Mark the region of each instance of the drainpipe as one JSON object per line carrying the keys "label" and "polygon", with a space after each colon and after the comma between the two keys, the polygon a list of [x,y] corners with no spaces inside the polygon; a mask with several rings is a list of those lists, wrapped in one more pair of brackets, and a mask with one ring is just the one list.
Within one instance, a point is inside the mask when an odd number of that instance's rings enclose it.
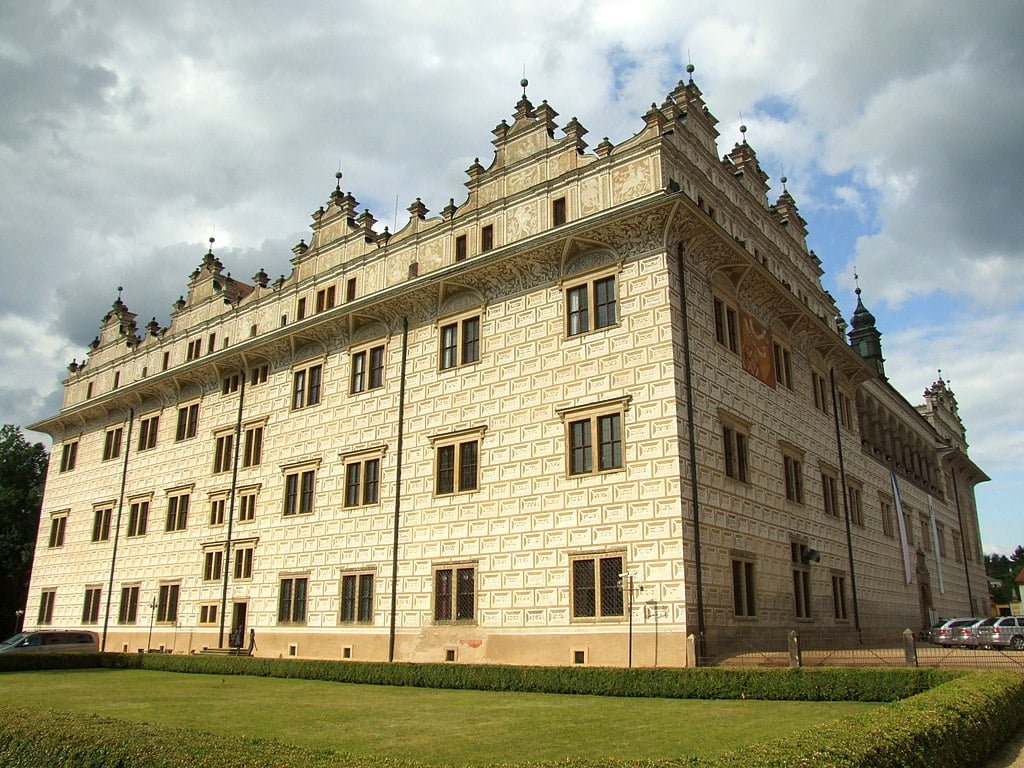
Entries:
{"label": "drainpipe", "polygon": [[850,514],[847,482],[841,436],[836,382],[834,368],[830,368],[830,379],[835,433],[841,485],[842,489],[848,555],[850,574],[855,629],[860,633],[859,609],[852,540],[851,518]]}
{"label": "drainpipe", "polygon": [[402,317],[402,342],[398,423],[396,472],[393,529],[393,546],[391,578],[389,645],[388,656],[389,663],[394,661],[396,638],[398,559],[400,524],[401,491],[404,427],[404,410],[406,389],[408,334],[408,317]]}
{"label": "drainpipe", "polygon": [[240,380],[239,401],[236,419],[232,476],[229,494],[227,533],[224,549],[224,560],[220,617],[218,648],[224,648],[224,638],[229,574],[231,562],[231,546],[235,511],[236,493],[241,443],[241,430],[246,382],[246,372],[244,368],[240,373]]}
{"label": "drainpipe", "polygon": [[105,651],[111,607],[115,567],[119,541],[120,524],[121,524],[126,485],[129,458],[134,420],[134,407],[130,407],[129,412],[129,417],[121,479],[117,513],[114,532],[114,539],[108,584],[106,605],[100,651]]}
{"label": "drainpipe", "polygon": [[[684,380],[686,396],[686,411],[689,445],[691,500],[693,519],[696,580],[698,636],[697,641],[697,663],[706,656],[705,613],[703,594],[702,559],[696,445],[693,402],[692,369],[689,340],[689,326],[687,309],[686,276],[686,268],[683,247],[680,245],[678,258],[681,304]],[[686,515],[681,508],[682,524],[685,546]]]}
{"label": "drainpipe", "polygon": [[954,494],[961,540],[962,558],[964,566],[969,604],[969,608],[966,614],[970,615],[974,613],[973,595],[971,585],[971,581],[967,555],[967,539],[965,531],[959,496],[956,470],[954,465],[951,461],[950,468],[952,477]]}

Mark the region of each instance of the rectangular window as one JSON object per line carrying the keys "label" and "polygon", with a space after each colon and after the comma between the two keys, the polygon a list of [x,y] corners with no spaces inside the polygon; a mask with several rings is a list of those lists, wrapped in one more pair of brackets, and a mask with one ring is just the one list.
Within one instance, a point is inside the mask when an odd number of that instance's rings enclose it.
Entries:
{"label": "rectangular window", "polygon": [[795,614],[796,618],[811,618],[810,571],[808,565],[810,551],[806,544],[791,542],[792,573]]}
{"label": "rectangular window", "polygon": [[64,544],[67,519],[66,513],[61,515],[53,516],[51,520],[48,542],[48,547],[53,548],[62,547]]}
{"label": "rectangular window", "polygon": [[847,487],[848,493],[848,500],[850,517],[853,524],[860,526],[864,526],[863,504],[862,499],[862,492],[860,487],[849,483]]}
{"label": "rectangular window", "polygon": [[238,519],[240,522],[245,521],[252,521],[255,517],[256,499],[257,495],[256,492],[242,492],[239,497],[239,510]]}
{"label": "rectangular window", "polygon": [[173,623],[177,621],[178,615],[178,608],[180,589],[180,584],[175,583],[173,584],[163,584],[159,586],[157,609],[156,621],[163,623]]}
{"label": "rectangular window", "polygon": [[724,458],[726,476],[742,482],[748,482],[748,459],[747,434],[732,426],[722,426]]}
{"label": "rectangular window", "polygon": [[61,455],[60,472],[64,472],[73,470],[76,464],[78,445],[78,440],[63,443]]}
{"label": "rectangular window", "polygon": [[438,446],[436,456],[436,474],[435,495],[444,495],[475,490],[478,488],[479,453],[479,441],[474,440]]}
{"label": "rectangular window", "polygon": [[566,300],[566,334],[572,336],[615,325],[617,320],[616,277],[612,275],[581,284],[568,287],[565,292]]}
{"label": "rectangular window", "polygon": [[851,398],[844,393],[840,391],[838,395],[839,415],[842,426],[851,431],[855,431],[854,414],[854,407]]}
{"label": "rectangular window", "polygon": [[921,539],[923,550],[930,553],[933,549],[933,545],[928,516],[920,515],[919,520],[921,535]]}
{"label": "rectangular window", "polygon": [[955,532],[951,532],[951,547],[952,545],[954,559],[956,563],[962,563],[963,561],[961,538],[959,534]]}
{"label": "rectangular window", "polygon": [[222,525],[225,521],[225,513],[228,500],[224,497],[219,497],[211,500],[209,525]]}
{"label": "rectangular window", "polygon": [[351,302],[355,300],[357,295],[357,279],[354,277],[350,277],[346,283],[346,302]]}
{"label": "rectangular window", "polygon": [[114,372],[112,389],[117,389],[120,384],[120,371],[116,371]]}
{"label": "rectangular window", "polygon": [[190,498],[188,494],[181,494],[168,497],[168,509],[165,528],[165,531],[172,531],[185,530],[187,526],[188,511]]}
{"label": "rectangular window", "polygon": [[285,480],[284,516],[291,516],[301,514],[309,514],[313,512],[313,508],[315,480],[315,470],[311,469],[298,472],[294,472],[286,475]]}
{"label": "rectangular window", "polygon": [[447,369],[479,361],[480,357],[480,316],[474,316],[441,326],[440,369]]}
{"label": "rectangular window", "polygon": [[204,581],[216,581],[221,579],[223,562],[223,550],[217,549],[204,552],[204,564],[203,577]]}
{"label": "rectangular window", "polygon": [[718,344],[735,353],[739,354],[739,337],[738,314],[736,308],[716,296],[713,300],[713,306],[716,340]]}
{"label": "rectangular window", "polygon": [[826,514],[836,517],[840,516],[839,505],[839,496],[837,480],[835,477],[827,473],[822,473],[822,480],[824,507],[824,510]]}
{"label": "rectangular window", "polygon": [[250,384],[254,386],[265,383],[267,381],[269,374],[269,365],[265,364],[252,368],[250,374]]}
{"label": "rectangular window", "polygon": [[215,452],[213,470],[213,474],[229,472],[232,468],[234,455],[234,433],[227,433],[215,437]]}
{"label": "rectangular window", "polygon": [[436,622],[471,621],[475,620],[475,566],[440,568],[434,570],[434,618]]}
{"label": "rectangular window", "polygon": [[344,507],[355,507],[375,504],[379,501],[380,461],[378,457],[346,464],[345,471],[346,484]]}
{"label": "rectangular window", "polygon": [[279,597],[278,620],[279,624],[303,624],[306,620],[306,612],[308,581],[308,577],[291,577],[281,579]]}
{"label": "rectangular window", "polygon": [[112,507],[103,507],[94,509],[94,523],[92,533],[91,541],[95,542],[106,541],[109,539],[110,535],[112,511]]}
{"label": "rectangular window", "polygon": [[98,623],[100,609],[101,593],[101,588],[97,587],[87,587],[85,591],[82,615],[82,624],[94,624]]}
{"label": "rectangular window", "polygon": [[189,341],[187,347],[186,361],[192,361],[201,356],[202,344],[202,338]]}
{"label": "rectangular window", "polygon": [[306,298],[300,298],[297,303],[296,320],[300,321],[304,319],[306,315]]}
{"label": "rectangular window", "polygon": [[351,385],[350,390],[353,395],[370,389],[383,387],[384,357],[384,346],[380,345],[353,353],[351,365]]}
{"label": "rectangular window", "polygon": [[249,467],[261,465],[262,455],[262,448],[264,428],[262,425],[247,427],[245,433],[243,463],[243,467]]}
{"label": "rectangular window", "polygon": [[791,353],[788,348],[777,342],[773,342],[773,354],[776,380],[778,384],[792,390],[793,388]]}
{"label": "rectangular window", "polygon": [[463,261],[468,257],[467,242],[467,235],[459,235],[455,241],[455,261],[458,262]]}
{"label": "rectangular window", "polygon": [[208,345],[207,354],[211,354],[214,353],[216,345],[216,333],[210,333],[208,339]]}
{"label": "rectangular window", "polygon": [[945,531],[944,527],[942,523],[936,522],[935,526],[936,534],[936,538],[938,546],[938,552],[940,557],[945,558],[947,554]]}
{"label": "rectangular window", "polygon": [[241,376],[238,374],[233,374],[222,378],[222,395],[227,395],[235,393],[239,390],[241,380]]}
{"label": "rectangular window", "polygon": [[576,475],[617,470],[623,468],[621,413],[598,413],[583,419],[568,421],[569,475]]}
{"label": "rectangular window", "polygon": [[815,371],[812,371],[812,390],[815,408],[822,412],[827,414],[829,411],[829,403],[827,391],[827,383],[824,376]]}
{"label": "rectangular window", "polygon": [[360,622],[365,623],[372,622],[373,596],[373,573],[363,574],[346,574],[342,577],[341,594],[341,622],[346,623]]}
{"label": "rectangular window", "polygon": [[295,371],[293,375],[292,409],[295,410],[320,403],[321,392],[322,365],[318,364],[305,369]]}
{"label": "rectangular window", "polygon": [[848,619],[845,584],[845,576],[833,574],[832,579],[834,618],[843,622]]}
{"label": "rectangular window", "polygon": [[139,586],[123,586],[121,592],[118,616],[118,623],[123,625],[126,624],[135,624],[137,620],[139,593]]}
{"label": "rectangular window", "polygon": [[157,444],[157,433],[159,421],[159,416],[158,415],[140,419],[139,432],[139,437],[137,451],[142,451],[155,448]]}
{"label": "rectangular window", "polygon": [[218,615],[218,606],[215,602],[210,604],[204,604],[200,606],[199,620],[199,624],[216,624]]}
{"label": "rectangular window", "polygon": [[621,555],[578,558],[572,560],[572,617],[577,618],[622,617],[624,612],[621,578],[623,572],[623,559]]}
{"label": "rectangular window", "polygon": [[494,248],[494,230],[493,225],[487,225],[481,228],[481,253],[489,251]]}
{"label": "rectangular window", "polygon": [[47,625],[52,623],[56,590],[42,590],[40,597],[40,602],[37,620],[37,624]]}
{"label": "rectangular window", "polygon": [[883,497],[880,502],[882,523],[882,530],[884,535],[891,538],[895,537],[895,528],[893,507],[891,501]]}
{"label": "rectangular window", "polygon": [[903,506],[904,528],[906,535],[908,545],[912,547],[915,545],[915,541],[913,519],[913,513],[909,507]]}
{"label": "rectangular window", "polygon": [[320,313],[333,308],[335,306],[336,294],[336,287],[332,285],[326,288],[318,290],[316,294],[316,312]]}
{"label": "rectangular window", "polygon": [[139,500],[130,502],[129,511],[128,536],[133,537],[142,536],[147,532],[150,504],[150,500]]}
{"label": "rectangular window", "polygon": [[754,577],[754,562],[746,559],[732,559],[734,615],[740,617],[752,617],[756,615],[756,597]]}
{"label": "rectangular window", "polygon": [[195,403],[178,408],[176,435],[176,441],[181,441],[195,437],[197,433],[199,404]]}
{"label": "rectangular window", "polygon": [[787,454],[783,454],[784,470],[785,494],[788,500],[801,504],[804,502],[803,485],[803,464],[802,460],[794,456]]}
{"label": "rectangular window", "polygon": [[563,225],[566,221],[566,199],[564,197],[553,200],[552,205],[552,225],[556,227]]}
{"label": "rectangular window", "polygon": [[170,358],[170,351],[164,351],[162,358],[162,370],[164,371],[168,370],[169,366]]}
{"label": "rectangular window", "polygon": [[120,427],[114,429],[108,430],[105,434],[103,454],[102,457],[104,461],[114,459],[119,457],[121,452],[121,445],[123,433],[122,428]]}
{"label": "rectangular window", "polygon": [[234,552],[233,569],[233,575],[236,580],[247,580],[252,578],[254,548],[250,546],[236,548]]}

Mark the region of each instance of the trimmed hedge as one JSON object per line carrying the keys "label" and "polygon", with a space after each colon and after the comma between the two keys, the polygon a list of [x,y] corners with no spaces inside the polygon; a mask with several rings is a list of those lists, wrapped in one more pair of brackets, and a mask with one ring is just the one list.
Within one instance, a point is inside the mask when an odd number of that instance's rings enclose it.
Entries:
{"label": "trimmed hedge", "polygon": [[1024,676],[1011,672],[975,672],[905,700],[885,706],[867,714],[840,719],[786,738],[748,747],[719,757],[711,764],[718,768],[920,768],[981,766],[994,749],[1005,743],[1024,723]]}
{"label": "trimmed hedge", "polygon": [[[405,685],[424,687],[699,699],[844,700],[892,702],[865,715],[844,718],[782,739],[761,743],[703,761],[686,755],[675,761],[562,761],[545,768],[626,768],[692,765],[711,768],[931,768],[937,765],[976,766],[1024,724],[1024,677],[1015,673],[951,672],[926,669],[843,669],[839,668],[730,670],[711,668],[680,670],[524,667],[303,661],[206,656],[80,654],[0,657],[0,672],[21,669],[126,668],[225,675],[242,674],[368,684]],[[38,766],[103,768],[193,766],[200,768],[267,766],[323,768],[411,768],[415,763],[310,750],[267,740],[227,738],[188,729],[174,729],[107,718],[31,709],[0,708],[0,768],[28,768]]]}
{"label": "trimmed hedge", "polygon": [[956,677],[963,673],[920,668],[866,669],[822,668],[734,670],[717,668],[677,669],[646,669],[430,664],[312,661],[193,655],[106,654],[101,657],[103,666],[222,675],[249,675],[366,684],[436,688],[693,699],[749,699],[803,701],[853,701],[888,702],[908,698]]}

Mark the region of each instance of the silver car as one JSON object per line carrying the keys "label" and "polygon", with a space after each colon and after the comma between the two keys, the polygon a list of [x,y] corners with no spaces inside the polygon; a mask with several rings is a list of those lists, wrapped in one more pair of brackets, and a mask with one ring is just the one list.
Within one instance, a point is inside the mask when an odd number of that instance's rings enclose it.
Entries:
{"label": "silver car", "polygon": [[987,619],[977,628],[978,641],[979,645],[997,648],[1009,647],[1015,650],[1024,650],[1024,617],[1014,616],[1004,616]]}
{"label": "silver car", "polygon": [[0,643],[0,654],[15,653],[73,653],[98,652],[98,642],[96,633],[87,631],[51,630],[18,633]]}
{"label": "silver car", "polygon": [[975,644],[972,635],[972,628],[984,619],[977,617],[958,617],[939,622],[931,628],[929,635],[930,642],[944,646],[966,646]]}

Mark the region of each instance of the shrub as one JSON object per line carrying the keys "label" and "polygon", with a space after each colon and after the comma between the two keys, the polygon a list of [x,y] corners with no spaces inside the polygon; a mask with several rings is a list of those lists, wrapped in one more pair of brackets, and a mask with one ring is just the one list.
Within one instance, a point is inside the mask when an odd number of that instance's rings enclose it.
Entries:
{"label": "shrub", "polygon": [[102,658],[105,666],[224,675],[251,675],[351,683],[438,688],[699,699],[754,699],[807,701],[894,701],[912,696],[953,678],[962,673],[912,668],[876,669],[847,669],[839,668],[734,670],[715,668],[681,669],[642,669],[476,665],[345,662],[266,659],[245,657],[108,654]]}

